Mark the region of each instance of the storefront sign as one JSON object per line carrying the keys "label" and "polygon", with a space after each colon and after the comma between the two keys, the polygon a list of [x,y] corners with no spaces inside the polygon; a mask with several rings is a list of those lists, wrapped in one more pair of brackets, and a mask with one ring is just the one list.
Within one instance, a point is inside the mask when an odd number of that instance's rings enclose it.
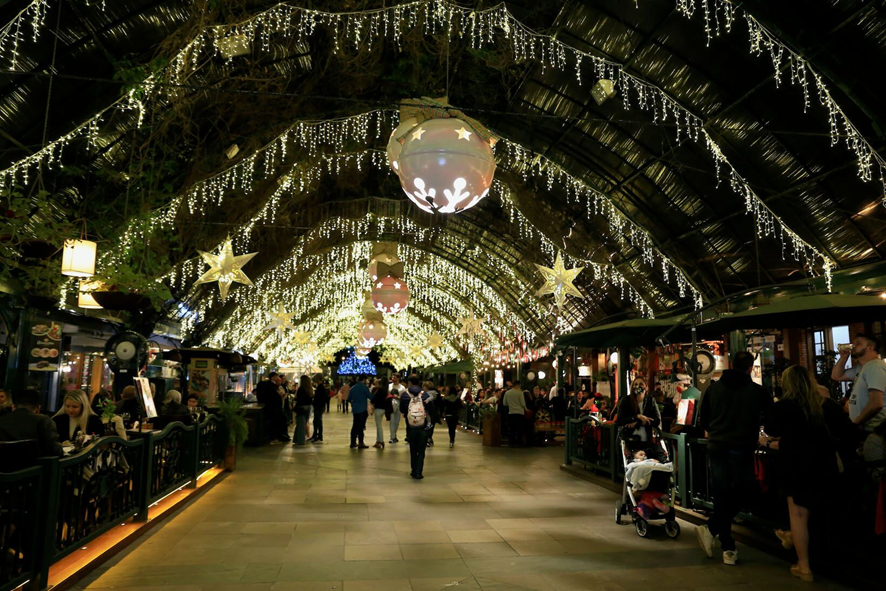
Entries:
{"label": "storefront sign", "polygon": [[29,354],[28,369],[32,371],[58,371],[61,354],[62,324],[53,322],[34,323],[30,328],[29,345]]}

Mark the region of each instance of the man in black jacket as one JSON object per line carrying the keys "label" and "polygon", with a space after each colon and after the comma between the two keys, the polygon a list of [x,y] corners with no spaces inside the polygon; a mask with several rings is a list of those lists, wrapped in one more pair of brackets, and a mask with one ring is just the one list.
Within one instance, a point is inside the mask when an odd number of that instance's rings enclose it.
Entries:
{"label": "man in black jacket", "polygon": [[314,411],[313,426],[313,434],[310,440],[312,442],[323,442],[323,428],[322,415],[328,404],[329,398],[329,393],[321,376],[315,376],[314,381],[314,395],[312,401]]}
{"label": "man in black jacket", "polygon": [[723,563],[729,565],[736,565],[737,553],[735,542],[731,535],[732,520],[739,512],[753,478],[753,458],[759,435],[759,430],[772,399],[766,390],[752,381],[750,375],[754,361],[753,355],[745,351],[734,354],[731,369],[725,371],[719,380],[712,383],[701,401],[699,426],[707,432],[708,442],[707,447],[711,473],[714,509],[708,525],[697,527],[698,541],[709,558],[713,556],[714,538],[719,537],[723,551]]}
{"label": "man in black jacket", "polygon": [[40,414],[40,394],[31,388],[19,393],[13,397],[14,410],[0,416],[0,441],[6,442],[28,440],[37,440],[40,456],[59,456],[63,455],[62,447],[59,441],[58,434],[55,424],[50,418]]}

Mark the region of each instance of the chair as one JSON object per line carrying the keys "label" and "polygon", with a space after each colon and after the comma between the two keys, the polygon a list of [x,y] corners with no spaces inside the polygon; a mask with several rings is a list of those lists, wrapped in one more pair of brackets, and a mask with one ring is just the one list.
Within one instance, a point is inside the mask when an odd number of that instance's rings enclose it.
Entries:
{"label": "chair", "polygon": [[37,440],[32,439],[18,441],[0,442],[0,473],[7,473],[14,472],[26,469],[36,465],[36,461],[40,454],[39,444]]}

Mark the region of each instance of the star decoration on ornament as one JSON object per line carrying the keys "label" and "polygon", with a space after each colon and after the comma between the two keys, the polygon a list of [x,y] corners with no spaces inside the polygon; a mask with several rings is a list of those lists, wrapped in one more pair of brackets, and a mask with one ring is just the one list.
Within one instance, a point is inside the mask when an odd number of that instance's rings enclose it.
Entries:
{"label": "star decoration on ornament", "polygon": [[425,132],[424,128],[419,127],[412,135],[414,141],[417,141],[421,139],[421,137]]}
{"label": "star decoration on ornament", "polygon": [[468,131],[463,125],[463,127],[457,130],[455,130],[458,135],[460,140],[463,139],[469,141],[471,141],[469,139],[472,134],[472,132]]}
{"label": "star decoration on ornament", "polygon": [[441,347],[443,344],[443,338],[438,333],[434,333],[427,338],[426,346],[432,349]]}
{"label": "star decoration on ornament", "polygon": [[474,336],[480,334],[484,320],[476,318],[472,310],[470,317],[459,318],[459,322],[462,324],[456,336],[464,335],[468,337]]}
{"label": "star decoration on ornament", "polygon": [[291,323],[291,320],[295,313],[285,313],[283,304],[281,302],[277,312],[266,312],[270,318],[269,324],[262,328],[263,331],[273,330],[277,330],[281,332],[286,328],[294,329],[294,327]]}
{"label": "star decoration on ornament", "polygon": [[299,345],[305,345],[309,343],[311,339],[311,336],[309,332],[300,331],[295,333],[294,338],[295,343]]}
{"label": "star decoration on ornament", "polygon": [[541,265],[536,265],[546,281],[536,294],[538,296],[549,294],[553,294],[557,306],[561,311],[567,295],[582,298],[582,294],[573,284],[573,282],[584,267],[577,267],[569,270],[565,269],[562,258],[562,254],[558,252],[553,268],[548,268]]}
{"label": "star decoration on ornament", "polygon": [[258,253],[252,253],[234,256],[231,238],[228,235],[218,255],[198,250],[204,262],[211,267],[197,280],[197,284],[218,282],[221,299],[225,301],[232,283],[241,283],[252,286],[252,282],[241,269]]}

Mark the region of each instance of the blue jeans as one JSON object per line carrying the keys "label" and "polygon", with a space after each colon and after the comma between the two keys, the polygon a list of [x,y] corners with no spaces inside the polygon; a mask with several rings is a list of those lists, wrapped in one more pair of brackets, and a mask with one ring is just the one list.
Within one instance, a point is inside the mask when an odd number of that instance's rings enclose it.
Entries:
{"label": "blue jeans", "polygon": [[296,427],[294,435],[294,443],[298,445],[304,445],[306,440],[307,422],[310,415],[311,407],[309,406],[300,406],[296,408]]}
{"label": "blue jeans", "polygon": [[713,513],[708,523],[708,529],[712,535],[719,538],[723,551],[729,551],[737,549],[731,534],[732,521],[739,512],[747,496],[753,477],[753,451],[745,451],[711,448],[707,450],[711,474],[713,502]]}

